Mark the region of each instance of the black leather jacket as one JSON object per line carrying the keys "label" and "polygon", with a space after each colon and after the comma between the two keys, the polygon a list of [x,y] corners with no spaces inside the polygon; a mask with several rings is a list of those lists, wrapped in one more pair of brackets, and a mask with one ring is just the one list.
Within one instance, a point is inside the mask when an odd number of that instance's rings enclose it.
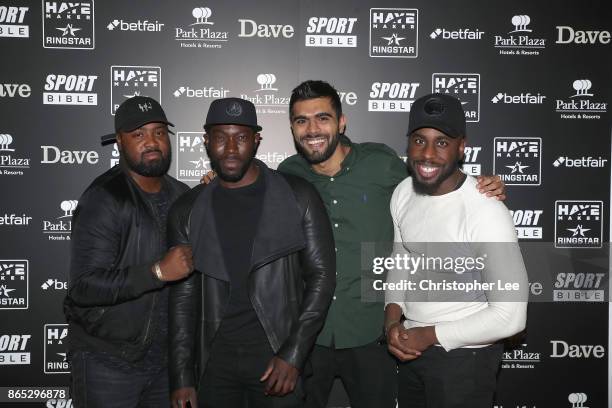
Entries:
{"label": "black leather jacket", "polygon": [[[318,333],[322,327],[335,289],[335,255],[332,231],[324,205],[314,187],[301,178],[284,175],[268,168],[261,162],[257,161],[266,186],[261,216],[254,240],[248,285],[251,302],[276,356],[302,370]],[[229,299],[229,276],[223,262],[222,250],[218,242],[212,207],[212,193],[218,186],[218,179],[207,185],[200,185],[181,197],[172,208],[169,216],[168,237],[170,244],[192,243],[193,247],[195,273],[179,284],[172,286],[170,291],[169,366],[171,391],[183,387],[199,387],[215,334],[222,320],[224,309]]]}
{"label": "black leather jacket", "polygon": [[[81,350],[109,352],[128,361],[137,361],[143,357],[151,341],[151,327],[158,290],[165,285],[152,274],[152,265],[162,257],[166,250],[158,224],[148,203],[135,183],[119,164],[95,179],[80,198],[72,221],[71,256],[68,294],[64,303],[64,310],[69,324],[70,338],[70,351]],[[168,176],[164,176],[163,183],[170,204],[188,189],[186,185]]]}

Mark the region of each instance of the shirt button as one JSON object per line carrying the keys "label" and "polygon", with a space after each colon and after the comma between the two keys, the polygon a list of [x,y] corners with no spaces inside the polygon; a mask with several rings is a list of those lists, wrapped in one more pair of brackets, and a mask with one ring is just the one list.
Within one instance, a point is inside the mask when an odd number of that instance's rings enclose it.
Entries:
{"label": "shirt button", "polygon": [[338,224],[336,222],[334,225],[335,228],[338,228]]}
{"label": "shirt button", "polygon": [[338,250],[336,246],[334,249],[335,249],[335,252],[339,251]]}
{"label": "shirt button", "polygon": [[339,202],[337,200],[333,200],[333,204],[337,204]]}
{"label": "shirt button", "polygon": [[334,177],[331,177],[330,180],[331,181],[333,182],[335,180]]}
{"label": "shirt button", "polygon": [[336,296],[333,296],[333,300],[336,300]]}

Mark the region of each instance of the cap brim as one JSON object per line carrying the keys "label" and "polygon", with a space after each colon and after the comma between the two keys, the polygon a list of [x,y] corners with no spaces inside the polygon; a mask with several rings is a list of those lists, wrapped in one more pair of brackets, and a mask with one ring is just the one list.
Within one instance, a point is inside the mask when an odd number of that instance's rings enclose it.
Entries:
{"label": "cap brim", "polygon": [[415,131],[419,129],[426,128],[432,128],[438,130],[446,135],[451,138],[458,138],[462,137],[461,133],[450,127],[442,125],[439,123],[422,123],[415,127],[408,130],[407,136],[409,136]]}
{"label": "cap brim", "polygon": [[149,120],[133,122],[125,125],[120,130],[125,132],[129,132],[134,130],[149,123],[163,123],[169,126],[175,127],[173,126],[176,126],[172,123],[166,120],[159,118],[155,119],[149,119]]}
{"label": "cap brim", "polygon": [[101,136],[101,145],[104,146],[116,142],[116,134],[114,133],[110,134],[109,134]]}
{"label": "cap brim", "polygon": [[213,123],[211,124],[204,124],[203,127],[205,131],[208,131],[212,126],[221,125],[235,125],[246,126],[258,132],[262,131],[263,129],[261,126],[257,125],[256,126],[244,124],[236,123]]}

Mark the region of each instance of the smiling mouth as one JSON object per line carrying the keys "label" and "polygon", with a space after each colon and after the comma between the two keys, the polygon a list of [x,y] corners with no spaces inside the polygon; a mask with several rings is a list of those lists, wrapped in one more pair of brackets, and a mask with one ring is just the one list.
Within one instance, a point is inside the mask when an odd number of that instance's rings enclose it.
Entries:
{"label": "smiling mouth", "polygon": [[418,173],[422,178],[427,179],[431,179],[436,177],[440,172],[441,167],[436,165],[421,163],[416,163],[416,169]]}
{"label": "smiling mouth", "polygon": [[323,146],[327,141],[328,140],[324,137],[318,137],[314,138],[308,138],[304,139],[304,143],[308,146],[316,150],[323,147]]}

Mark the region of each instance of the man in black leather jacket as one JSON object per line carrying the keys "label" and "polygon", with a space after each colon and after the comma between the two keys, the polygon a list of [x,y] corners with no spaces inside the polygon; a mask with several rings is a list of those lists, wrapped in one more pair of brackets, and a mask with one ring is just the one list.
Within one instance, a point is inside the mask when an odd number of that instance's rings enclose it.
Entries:
{"label": "man in black leather jacket", "polygon": [[335,257],[332,231],[324,206],[317,192],[310,184],[299,178],[280,174],[254,158],[260,138],[254,104],[236,97],[213,101],[207,114],[205,142],[210,160],[219,177],[209,184],[196,187],[177,201],[170,212],[168,236],[170,244],[192,244],[196,273],[170,289],[170,378],[173,406],[183,408],[189,401],[194,408],[200,404],[207,407],[242,407],[245,399],[250,407],[297,407],[303,404],[303,392],[299,375],[303,377],[309,354],[327,313],[335,287]]}
{"label": "man in black leather jacket", "polygon": [[72,399],[75,407],[106,407],[167,406],[169,402],[167,367],[168,282],[184,278],[192,271],[191,249],[186,246],[173,248],[166,253],[166,221],[169,207],[179,195],[188,190],[187,186],[166,175],[170,163],[171,153],[166,116],[160,105],[151,97],[134,97],[126,101],[118,108],[115,118],[115,133],[102,138],[106,142],[116,140],[121,156],[120,163],[96,179],[81,196],[73,220],[69,289],[64,305],[70,333],[69,355],[72,365]]}

